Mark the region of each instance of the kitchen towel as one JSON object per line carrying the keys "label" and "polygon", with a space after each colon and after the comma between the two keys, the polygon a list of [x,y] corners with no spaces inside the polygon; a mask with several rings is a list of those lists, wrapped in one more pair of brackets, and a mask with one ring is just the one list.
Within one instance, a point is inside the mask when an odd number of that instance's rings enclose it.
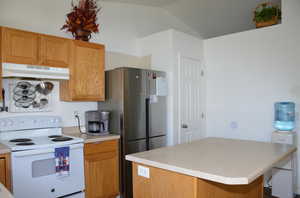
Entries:
{"label": "kitchen towel", "polygon": [[69,175],[70,165],[69,157],[70,151],[69,147],[61,147],[59,148],[55,148],[55,155],[56,175],[59,176],[67,176]]}

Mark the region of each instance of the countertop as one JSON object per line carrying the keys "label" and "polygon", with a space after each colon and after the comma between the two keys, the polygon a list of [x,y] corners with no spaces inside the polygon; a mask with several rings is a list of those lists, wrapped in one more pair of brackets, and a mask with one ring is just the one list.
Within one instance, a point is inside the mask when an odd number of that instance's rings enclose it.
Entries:
{"label": "countertop", "polygon": [[11,151],[8,147],[3,144],[0,143],[0,154],[10,153]]}
{"label": "countertop", "polygon": [[13,198],[13,197],[9,191],[3,186],[4,185],[0,183],[0,197],[3,198]]}
{"label": "countertop", "polygon": [[268,143],[252,141],[217,138],[206,138],[191,143],[162,148],[150,151],[143,152],[126,156],[126,160],[138,163],[179,173],[192,176],[199,178],[230,185],[236,185],[249,184],[267,171],[280,161],[284,159],[297,150],[295,146]]}
{"label": "countertop", "polygon": [[76,127],[64,127],[63,130],[63,134],[66,135],[80,138],[84,139],[84,142],[87,143],[99,142],[104,141],[120,139],[120,135],[116,135],[112,134],[100,136],[96,136],[85,134],[80,133],[79,129]]}

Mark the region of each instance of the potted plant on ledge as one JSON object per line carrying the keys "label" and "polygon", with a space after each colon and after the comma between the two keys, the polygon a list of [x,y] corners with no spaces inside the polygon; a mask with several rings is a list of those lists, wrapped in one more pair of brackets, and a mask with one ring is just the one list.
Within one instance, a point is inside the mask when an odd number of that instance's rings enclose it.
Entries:
{"label": "potted plant on ledge", "polygon": [[267,3],[260,4],[255,10],[254,13],[254,22],[256,23],[256,27],[259,28],[273,25],[278,24],[281,19],[281,9],[279,8],[280,7],[269,2]]}
{"label": "potted plant on ledge", "polygon": [[101,9],[100,7],[99,9],[95,0],[79,0],[78,5],[74,5],[73,1],[72,4],[72,10],[67,16],[66,22],[61,29],[61,30],[65,30],[72,33],[73,37],[77,40],[89,41],[92,33],[98,33],[99,31],[99,24],[97,24],[97,15]]}

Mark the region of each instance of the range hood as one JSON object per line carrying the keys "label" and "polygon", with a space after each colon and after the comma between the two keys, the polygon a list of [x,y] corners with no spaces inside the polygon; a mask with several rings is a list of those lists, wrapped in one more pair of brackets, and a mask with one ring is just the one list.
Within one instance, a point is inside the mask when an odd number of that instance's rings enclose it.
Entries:
{"label": "range hood", "polygon": [[13,77],[28,78],[47,79],[64,80],[68,80],[69,78],[69,69],[67,68],[50,67],[46,66],[30,65],[22,64],[6,63],[2,63],[2,77]]}

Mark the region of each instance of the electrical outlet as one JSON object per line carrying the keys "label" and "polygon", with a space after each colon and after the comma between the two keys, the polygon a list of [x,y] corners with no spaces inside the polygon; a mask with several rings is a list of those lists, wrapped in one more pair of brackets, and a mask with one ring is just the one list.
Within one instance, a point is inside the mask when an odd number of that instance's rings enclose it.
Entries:
{"label": "electrical outlet", "polygon": [[150,178],[150,173],[149,168],[142,166],[138,165],[138,175],[146,178]]}
{"label": "electrical outlet", "polygon": [[230,128],[233,130],[236,130],[238,127],[238,123],[236,121],[232,121],[230,124]]}

